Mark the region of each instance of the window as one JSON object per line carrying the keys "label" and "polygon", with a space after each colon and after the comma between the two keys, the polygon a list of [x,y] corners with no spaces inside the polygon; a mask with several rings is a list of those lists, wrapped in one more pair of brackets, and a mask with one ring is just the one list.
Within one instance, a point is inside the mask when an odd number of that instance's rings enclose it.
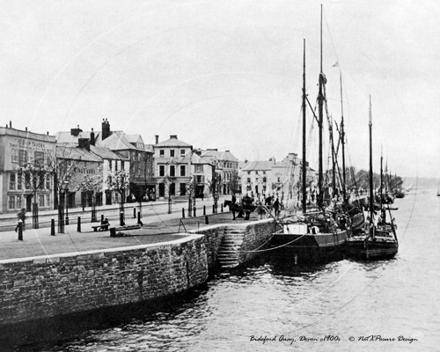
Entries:
{"label": "window", "polygon": [[202,183],[203,181],[203,176],[199,175],[197,175],[196,178],[196,182],[198,183]]}
{"label": "window", "polygon": [[11,173],[10,175],[9,182],[10,180],[9,185],[9,190],[15,190],[16,188],[16,175]]}
{"label": "window", "polygon": [[164,153],[165,154],[163,149],[161,149],[160,151],[159,149],[159,153],[160,157],[164,157]]}
{"label": "window", "polygon": [[39,205],[40,207],[44,207],[45,205],[45,195],[39,195]]}
{"label": "window", "polygon": [[44,175],[45,174],[40,174],[38,177],[39,181],[38,179],[38,188],[40,189],[44,189],[45,182]]}
{"label": "window", "polygon": [[264,176],[266,173],[266,171],[263,171]]}
{"label": "window", "polygon": [[112,171],[112,160],[109,160],[109,170]]}
{"label": "window", "polygon": [[169,192],[171,196],[174,196],[175,194],[175,183],[171,183],[169,186]]}
{"label": "window", "polygon": [[247,182],[250,183],[251,182],[251,178],[247,178]]}
{"label": "window", "polygon": [[186,176],[186,172],[185,165],[181,165],[180,168],[180,176]]}
{"label": "window", "polygon": [[11,162],[14,163],[18,163],[19,161],[19,150],[17,149],[12,149],[11,152]]}
{"label": "window", "polygon": [[175,177],[175,167],[176,166],[172,165],[170,167],[170,175],[171,177]]}
{"label": "window", "polygon": [[19,171],[17,175],[17,190],[22,190],[22,186],[23,176],[21,171]]}
{"label": "window", "polygon": [[25,150],[19,150],[19,162],[20,166],[24,166],[27,162],[27,151]]}
{"label": "window", "polygon": [[9,209],[15,209],[15,198],[17,197],[13,196],[9,196],[8,199],[8,205]]}
{"label": "window", "polygon": [[45,178],[46,183],[46,187],[44,187],[48,190],[52,189],[51,188],[51,182],[50,175],[46,175],[46,180]]}
{"label": "window", "polygon": [[170,150],[170,157],[174,157],[175,156],[175,152],[172,148],[172,150]]}
{"label": "window", "polygon": [[198,172],[203,172],[203,165],[196,165],[195,167],[195,171]]}
{"label": "window", "polygon": [[125,170],[125,162],[123,161],[121,161],[121,170]]}
{"label": "window", "polygon": [[186,150],[182,149],[180,151],[180,156],[183,157],[185,156],[185,151]]}
{"label": "window", "polygon": [[115,160],[115,171],[118,171],[118,162],[119,161]]}
{"label": "window", "polygon": [[265,177],[263,177],[263,182],[266,183],[267,182],[267,178]]}
{"label": "window", "polygon": [[39,151],[35,151],[34,154],[35,165],[40,167],[44,165],[44,152]]}
{"label": "window", "polygon": [[50,196],[48,193],[46,196],[46,206],[49,206],[50,204]]}
{"label": "window", "polygon": [[180,195],[182,196],[186,195],[186,184],[184,183],[180,183]]}
{"label": "window", "polygon": [[16,208],[20,209],[22,207],[21,196],[16,196]]}
{"label": "window", "polygon": [[247,174],[250,175],[250,171],[247,171]]}
{"label": "window", "polygon": [[26,173],[25,176],[25,188],[28,189],[30,188],[31,184],[31,177],[30,173]]}
{"label": "window", "polygon": [[159,176],[165,176],[165,169],[164,165],[160,165],[159,168]]}
{"label": "window", "polygon": [[259,173],[259,171],[255,171],[256,175],[260,174]]}

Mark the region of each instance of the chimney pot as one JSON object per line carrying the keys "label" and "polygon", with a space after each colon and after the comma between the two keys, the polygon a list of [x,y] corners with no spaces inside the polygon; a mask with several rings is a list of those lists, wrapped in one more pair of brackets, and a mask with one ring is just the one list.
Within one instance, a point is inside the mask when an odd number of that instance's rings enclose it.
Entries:
{"label": "chimney pot", "polygon": [[10,121],[10,122],[9,125],[10,123],[10,128],[12,128],[12,121]]}
{"label": "chimney pot", "polygon": [[155,144],[158,144],[159,142],[159,135],[155,135]]}

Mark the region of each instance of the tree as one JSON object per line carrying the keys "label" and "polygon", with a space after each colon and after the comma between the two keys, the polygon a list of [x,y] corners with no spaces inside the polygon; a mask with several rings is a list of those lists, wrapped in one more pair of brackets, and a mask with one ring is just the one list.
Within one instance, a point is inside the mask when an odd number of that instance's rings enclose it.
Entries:
{"label": "tree", "polygon": [[96,193],[101,191],[102,189],[102,178],[99,176],[92,177],[88,175],[84,175],[84,179],[78,186],[78,190],[87,194],[91,194],[92,198],[91,217],[91,222],[95,222],[97,221],[96,214]]}
{"label": "tree", "polygon": [[217,212],[219,193],[218,191],[221,186],[222,182],[222,180],[221,176],[219,173],[215,172],[215,166],[213,166],[212,179],[208,182],[210,190],[214,200],[214,208]]}
{"label": "tree", "polygon": [[120,221],[122,227],[124,224],[124,203],[126,191],[129,189],[130,181],[130,175],[127,171],[123,170],[117,170],[119,171],[110,172],[107,177],[106,182],[108,190],[115,191],[120,194]]}
{"label": "tree", "polygon": [[231,174],[231,177],[229,183],[229,188],[232,194],[234,195],[238,193],[240,193],[241,184],[241,180],[238,174],[238,172],[237,170],[233,170]]}
{"label": "tree", "polygon": [[32,212],[32,225],[34,229],[39,228],[38,215],[38,206],[37,199],[38,191],[44,188],[46,178],[51,176],[51,171],[47,164],[42,160],[34,160],[33,162],[27,163],[24,167],[19,170],[19,175],[22,179],[22,183],[24,184],[26,189],[30,189],[33,195]]}

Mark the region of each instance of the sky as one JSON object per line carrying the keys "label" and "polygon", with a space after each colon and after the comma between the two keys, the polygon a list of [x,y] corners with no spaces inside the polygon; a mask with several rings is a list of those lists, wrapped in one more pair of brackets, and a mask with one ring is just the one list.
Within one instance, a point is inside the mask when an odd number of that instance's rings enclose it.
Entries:
{"label": "sky", "polygon": [[[301,154],[301,98],[303,66],[303,44],[305,39],[307,92],[311,105],[315,108],[320,66],[320,11],[323,4],[323,71],[327,78],[328,115],[339,124],[341,117],[340,77],[342,77],[342,104],[347,136],[347,164],[360,169],[368,169],[368,139],[369,95],[372,103],[374,166],[378,172],[381,151],[390,171],[402,176],[436,177],[440,175],[440,163],[438,103],[440,70],[440,47],[437,42],[440,31],[440,2],[432,0],[418,1],[335,0],[331,1],[265,0],[187,0],[127,1],[117,0],[83,1],[18,1],[0,1],[0,115],[3,126],[11,121],[14,128],[53,134],[79,126],[84,130],[100,130],[102,120],[107,117],[113,130],[122,130],[130,134],[141,134],[145,143],[154,143],[157,134],[161,142],[173,135],[197,148],[216,148],[230,151],[241,160],[267,160],[274,156],[278,161],[291,152]],[[317,128],[310,108],[307,113],[307,157],[312,167],[317,167]],[[325,166],[329,165],[328,124],[324,126],[325,143]]]}

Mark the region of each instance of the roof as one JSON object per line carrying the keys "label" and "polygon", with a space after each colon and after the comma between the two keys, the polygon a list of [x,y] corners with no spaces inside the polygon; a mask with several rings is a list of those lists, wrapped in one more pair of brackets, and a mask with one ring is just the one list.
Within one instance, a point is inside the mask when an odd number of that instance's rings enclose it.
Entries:
{"label": "roof", "polygon": [[105,147],[113,151],[118,150],[139,150],[139,149],[133,146],[127,139],[123,133],[114,133],[102,141],[101,141],[96,145],[100,147]]}
{"label": "roof", "polygon": [[107,148],[94,146],[90,146],[90,148],[91,152],[95,154],[101,158],[104,159],[118,160],[129,161],[129,158],[126,158],[117,153],[113,152],[109,149]]}
{"label": "roof", "polygon": [[229,150],[223,151],[219,151],[216,149],[209,149],[207,150],[203,150],[202,152],[202,156],[205,157],[214,157],[218,160],[223,161],[231,161],[238,162],[238,160]]}
{"label": "roof", "polygon": [[264,170],[271,170],[272,166],[276,164],[275,163],[272,159],[272,161],[253,161],[248,163],[244,165],[242,171]]}
{"label": "roof", "polygon": [[202,157],[194,153],[191,158],[191,163],[194,164],[207,164],[212,165],[212,161],[210,159]]}
{"label": "roof", "polygon": [[56,157],[59,159],[76,160],[94,162],[102,162],[102,159],[93,153],[81,148],[61,146],[57,145],[56,150]]}
{"label": "roof", "polygon": [[176,138],[171,138],[167,140],[166,140],[154,145],[155,148],[166,147],[191,147],[192,149],[192,145],[189,144],[179,140]]}

